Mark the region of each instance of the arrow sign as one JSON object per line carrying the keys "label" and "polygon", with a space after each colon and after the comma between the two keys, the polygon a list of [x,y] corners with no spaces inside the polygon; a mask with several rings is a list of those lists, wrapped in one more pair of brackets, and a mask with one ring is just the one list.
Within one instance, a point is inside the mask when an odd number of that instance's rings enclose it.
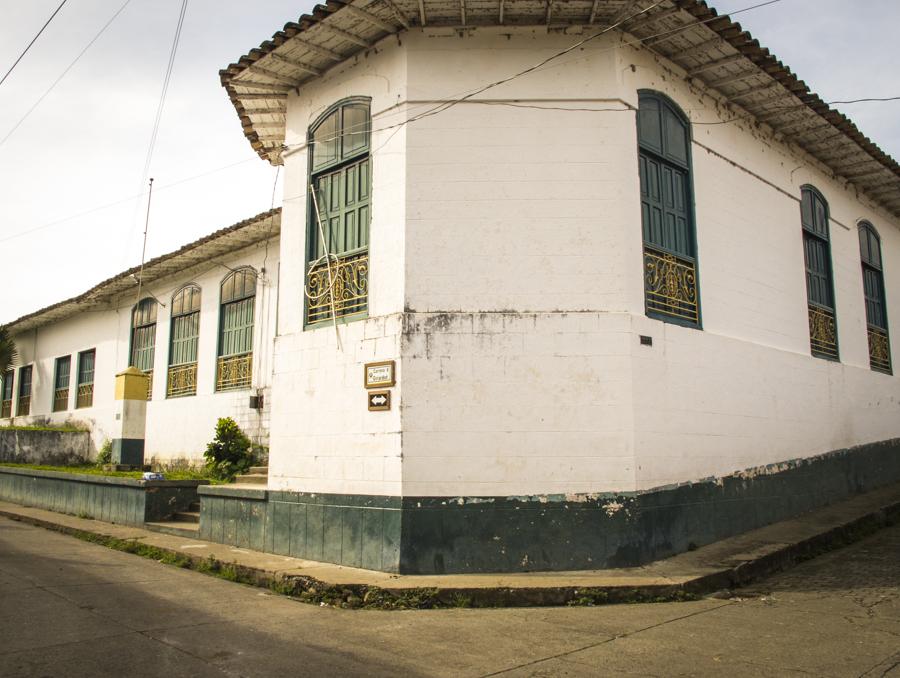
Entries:
{"label": "arrow sign", "polygon": [[368,407],[368,411],[385,411],[390,410],[391,404],[390,391],[371,391],[367,393]]}

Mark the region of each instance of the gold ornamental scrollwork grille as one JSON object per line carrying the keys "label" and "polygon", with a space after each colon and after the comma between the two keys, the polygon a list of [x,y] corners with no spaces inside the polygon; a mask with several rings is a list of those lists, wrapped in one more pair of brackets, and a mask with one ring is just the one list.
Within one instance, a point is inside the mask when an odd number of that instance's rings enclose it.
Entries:
{"label": "gold ornamental scrollwork grille", "polygon": [[76,408],[80,408],[91,407],[93,402],[93,383],[79,385],[77,389],[76,400]]}
{"label": "gold ornamental scrollwork grille", "polygon": [[62,388],[54,390],[53,412],[64,411],[68,408],[68,402],[69,388]]}
{"label": "gold ornamental scrollwork grille", "polygon": [[17,416],[26,416],[30,414],[30,410],[31,396],[20,396],[17,403],[17,410],[16,412]]}
{"label": "gold ornamental scrollwork grille", "polygon": [[695,262],[655,248],[645,244],[644,249],[644,270],[646,307],[648,311],[679,319],[694,324],[699,324],[699,310]]}
{"label": "gold ornamental scrollwork grille", "polygon": [[167,383],[167,397],[178,397],[195,395],[197,386],[197,362],[172,366],[168,367]]}
{"label": "gold ornamental scrollwork grille", "polygon": [[809,327],[812,355],[833,359],[839,359],[835,317],[833,311],[821,307],[809,305]]}
{"label": "gold ornamental scrollwork grille", "polygon": [[252,354],[248,353],[234,356],[220,357],[217,364],[216,387],[217,391],[235,390],[249,388],[252,380]]}
{"label": "gold ornamental scrollwork grille", "polygon": [[307,292],[309,296],[307,308],[307,324],[312,324],[332,319],[332,299],[335,317],[339,318],[364,313],[367,308],[369,256],[367,251],[338,257],[332,257],[330,267],[324,261],[307,272]]}
{"label": "gold ornamental scrollwork grille", "polygon": [[868,340],[870,363],[872,369],[888,373],[892,372],[890,349],[890,344],[887,332],[881,328],[870,326],[868,328]]}

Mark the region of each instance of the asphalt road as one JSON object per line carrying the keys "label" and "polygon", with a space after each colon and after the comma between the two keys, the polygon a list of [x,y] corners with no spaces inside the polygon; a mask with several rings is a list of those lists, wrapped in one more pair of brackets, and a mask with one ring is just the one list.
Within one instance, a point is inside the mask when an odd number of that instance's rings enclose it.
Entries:
{"label": "asphalt road", "polygon": [[167,676],[505,676],[900,676],[900,525],[886,529],[857,544],[806,563],[727,599],[713,598],[687,603],[544,609],[408,611],[348,611],[307,605],[259,590],[114,551],[0,517],[0,676]]}

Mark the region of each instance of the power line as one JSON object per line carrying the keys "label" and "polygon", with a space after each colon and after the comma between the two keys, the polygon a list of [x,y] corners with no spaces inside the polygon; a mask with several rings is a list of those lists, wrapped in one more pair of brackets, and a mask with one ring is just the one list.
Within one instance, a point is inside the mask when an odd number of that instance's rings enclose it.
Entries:
{"label": "power line", "polygon": [[157,138],[172,73],[176,54],[184,21],[188,0],[182,0],[182,3],[178,19],[161,92],[155,117],[142,177],[142,183],[146,181],[150,166]]}
{"label": "power line", "polygon": [[[488,89],[526,74],[551,67],[557,67],[569,62],[557,63],[550,67],[550,63],[590,41],[622,25],[662,4],[664,0],[660,0],[644,9],[615,23],[561,51],[545,59],[538,64],[499,82],[490,84],[475,90],[448,96],[446,101],[423,113],[414,115],[408,119],[368,131],[375,132],[391,130],[448,109]],[[624,42],[628,46],[642,46],[647,41],[676,34],[707,23],[720,20],[725,16],[732,16],[782,2],[784,0],[765,0],[765,1],[731,12],[726,15],[718,15],[704,19],[698,20],[637,39],[633,42]],[[353,133],[348,127],[342,132],[318,141],[311,141],[298,144],[285,144],[284,148],[292,151],[304,149],[311,145],[333,141]],[[620,49],[620,44],[594,52],[597,54]],[[350,128],[368,125],[368,123],[361,123]]]}
{"label": "power line", "polygon": [[78,62],[82,57],[122,12],[131,0],[125,0],[124,4],[119,8],[100,30],[90,41],[67,67],[62,73],[38,99],[34,103],[12,128],[0,142],[0,147],[4,144],[20,126],[40,104]]}
{"label": "power line", "polygon": [[[116,201],[95,207],[83,212],[72,215],[8,236],[0,238],[0,243],[26,236],[39,231],[113,207],[141,198],[146,195],[147,191],[142,192]],[[157,188],[157,193],[164,190],[240,165],[257,161],[257,156],[249,158],[195,175],[178,180]]]}
{"label": "power line", "polygon": [[57,14],[62,8],[66,4],[67,0],[62,0],[61,4],[56,9],[51,15],[39,31],[29,43],[24,50],[12,65],[0,81],[0,85],[2,85],[18,64]]}
{"label": "power line", "polygon": [[[173,69],[176,54],[184,21],[188,0],[182,0],[180,11],[172,44],[158,104],[141,178],[141,186],[148,180],[153,155],[157,139],[162,116]],[[136,205],[132,220],[132,226],[128,233],[126,245],[123,253],[122,262],[123,267],[127,261],[132,239],[134,234],[134,226],[138,212],[138,205]]]}

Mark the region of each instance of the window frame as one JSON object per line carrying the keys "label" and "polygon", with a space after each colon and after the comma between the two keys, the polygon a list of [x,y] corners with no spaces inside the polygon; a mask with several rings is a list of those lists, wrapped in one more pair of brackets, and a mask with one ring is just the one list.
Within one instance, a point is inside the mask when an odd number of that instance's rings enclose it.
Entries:
{"label": "window frame", "polygon": [[[816,351],[813,345],[812,333],[810,333],[810,353],[812,357],[828,360],[835,362],[840,362],[839,326],[836,305],[833,256],[830,233],[830,206],[822,191],[810,184],[806,184],[801,187],[801,229],[804,263],[804,272],[807,295],[807,305],[810,310],[815,309],[820,311],[830,312],[834,325],[834,356],[822,351]],[[827,291],[832,306],[829,306],[812,298],[813,293],[810,284],[810,272],[807,239],[814,239],[825,247],[826,261]],[[824,234],[817,229],[816,223],[816,199],[824,206]],[[807,223],[805,219],[805,199],[808,194],[812,199],[811,207],[812,223]]]}
{"label": "window frame", "polygon": [[[72,355],[61,356],[56,358],[54,364],[53,390],[51,396],[51,413],[68,411],[71,392],[71,375]],[[57,393],[64,389],[59,386],[60,366],[67,363],[68,367],[66,378],[66,400],[65,407],[61,408],[57,408]]]}
{"label": "window frame", "polygon": [[[892,350],[890,338],[890,329],[887,298],[887,289],[884,279],[884,262],[882,242],[879,232],[869,220],[861,220],[858,224],[858,234],[860,238],[860,256],[863,290],[863,296],[866,315],[867,335],[874,330],[879,330],[885,335],[887,346],[887,367],[881,367],[873,364],[871,346],[869,353],[871,370],[890,375],[893,374]],[[869,297],[866,291],[866,276],[867,270],[871,271],[876,274],[879,287],[881,311],[883,326],[878,325],[870,321],[869,314]],[[873,243],[877,249],[878,262],[869,259],[863,251],[861,237],[863,233],[870,235],[872,240],[867,239],[867,247],[870,251]]]}
{"label": "window frame", "polygon": [[[1,418],[10,418],[14,417],[16,393],[15,387],[17,382],[15,377],[16,369],[11,367],[7,372],[0,377],[1,384],[0,385],[0,412]],[[9,403],[9,413],[4,415],[2,408],[2,404]],[[9,398],[5,398],[7,389],[9,389]]]}
{"label": "window frame", "polygon": [[[75,409],[87,409],[93,407],[94,393],[94,388],[96,381],[96,347],[78,352],[77,359],[75,405]],[[91,378],[91,382],[82,381],[84,357],[92,354],[92,369],[90,370]],[[91,385],[90,394],[90,403],[86,404],[81,404],[81,395],[79,392],[82,386],[86,386]]]}
{"label": "window frame", "polygon": [[[200,326],[202,306],[202,288],[197,284],[192,282],[185,284],[174,292],[170,299],[169,336],[166,369],[166,385],[165,398],[194,396],[197,392],[197,372],[199,360],[199,348]],[[191,316],[196,316],[195,328],[196,334],[180,342],[194,342],[194,356],[192,361],[185,361],[174,363],[175,349],[175,337],[176,321]],[[192,304],[196,298],[196,308],[192,305],[190,310],[184,310],[184,294],[189,291]],[[172,381],[177,374],[186,378],[174,380],[182,385],[177,389]],[[181,297],[182,309],[176,312],[176,300]]]}
{"label": "window frame", "polygon": [[[319,229],[315,202],[310,187],[316,185],[316,181],[325,175],[336,172],[368,159],[368,222],[366,226],[366,245],[331,254],[344,258],[366,255],[371,248],[371,221],[373,174],[371,96],[350,96],[333,103],[312,122],[307,131],[307,217],[304,256],[304,286],[306,286],[312,263],[316,260],[315,254],[318,250]],[[335,111],[340,114],[341,146],[336,159],[319,167],[315,167],[315,134]],[[343,149],[343,117],[345,107],[366,107],[366,132],[365,145],[350,155],[345,156]],[[366,285],[365,309],[338,316],[335,321],[340,324],[368,318],[368,292],[369,268],[367,260],[365,267]],[[304,294],[303,315],[303,329],[315,329],[332,322],[331,316],[322,320],[309,321],[310,299]]]}
{"label": "window frame", "polygon": [[[148,385],[147,400],[151,401],[153,392],[153,380],[155,365],[156,336],[158,327],[159,304],[153,296],[148,296],[143,298],[136,304],[132,307],[130,319],[130,328],[129,355],[128,353],[129,366],[135,367],[148,375]],[[149,333],[152,338],[152,346],[150,350],[151,359],[149,369],[142,369],[136,365],[134,349],[135,349],[135,337],[137,329],[147,328],[153,326],[153,331]],[[135,325],[135,316],[141,306],[146,303],[151,306],[153,310],[153,319],[152,323],[144,323],[140,325]]]}
{"label": "window frame", "polygon": [[[33,392],[33,363],[19,367],[18,372],[18,385],[15,409],[15,416],[30,416]],[[23,398],[27,398],[27,411],[21,412]],[[27,396],[23,392],[23,387],[27,384],[28,390]],[[28,375],[27,383],[24,377],[25,373]]]}
{"label": "window frame", "polygon": [[[242,390],[252,389],[252,379],[253,357],[256,344],[257,317],[256,310],[256,305],[259,289],[259,273],[253,266],[248,265],[229,270],[228,274],[223,277],[219,284],[217,344],[214,379],[214,392],[224,392]],[[226,307],[252,299],[253,305],[253,321],[249,333],[250,345],[248,351],[224,355],[225,323]],[[220,373],[224,361],[229,359],[236,360],[245,356],[249,356],[249,377],[246,384],[242,383],[236,386],[221,387]],[[233,278],[239,273],[245,275],[250,272],[254,279],[253,294],[245,293],[241,296],[231,296],[225,301],[224,288],[229,279]]]}
{"label": "window frame", "polygon": [[[685,173],[685,213],[689,223],[689,241],[691,254],[685,254],[646,239],[643,212],[641,216],[642,266],[642,276],[644,291],[645,314],[650,318],[692,329],[703,330],[699,258],[699,245],[697,233],[695,186],[692,146],[693,142],[693,129],[689,118],[675,101],[664,93],[650,89],[639,89],[638,94],[638,108],[636,112],[636,129],[639,193],[643,204],[643,188],[640,176],[642,154],[648,156],[655,160]],[[696,323],[691,320],[648,308],[645,249],[648,245],[652,248],[669,255],[689,261],[693,266],[693,281],[696,309]],[[660,118],[661,144],[659,150],[649,146],[642,138],[641,130],[640,105],[642,100],[655,100],[660,106]],[[668,109],[682,125],[685,133],[685,158],[683,162],[667,154],[664,139],[664,109]]]}

